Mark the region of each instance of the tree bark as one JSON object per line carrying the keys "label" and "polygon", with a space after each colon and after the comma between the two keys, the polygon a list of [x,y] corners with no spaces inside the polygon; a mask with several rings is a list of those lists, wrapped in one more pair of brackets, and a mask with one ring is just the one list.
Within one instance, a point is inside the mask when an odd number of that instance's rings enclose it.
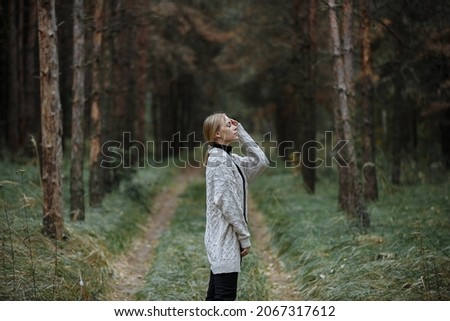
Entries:
{"label": "tree bark", "polygon": [[344,68],[347,98],[350,117],[351,117],[350,122],[353,123],[355,111],[355,90],[354,81],[353,42],[352,32],[353,26],[353,9],[352,0],[344,0],[343,3],[342,35],[343,37],[343,52]]}
{"label": "tree bark", "polygon": [[378,199],[378,188],[375,161],[375,146],[374,123],[374,106],[371,95],[374,78],[374,73],[372,67],[372,56],[370,36],[370,19],[368,13],[368,5],[367,0],[361,0],[361,24],[360,33],[362,70],[361,71],[361,103],[363,122],[363,158],[364,194],[365,200],[372,201]]}
{"label": "tree bark", "polygon": [[89,195],[90,195],[89,202],[90,206],[99,206],[104,196],[104,187],[102,183],[102,170],[100,166],[101,162],[101,149],[102,115],[100,103],[101,81],[101,65],[100,61],[101,57],[101,53],[103,26],[103,0],[95,1],[94,23],[95,27],[93,38],[93,47],[92,86],[91,120],[90,155],[90,160],[89,164],[90,168]]}
{"label": "tree bark", "polygon": [[24,89],[25,97],[25,111],[24,120],[26,125],[26,129],[25,135],[28,140],[32,134],[40,137],[39,132],[40,123],[38,119],[39,107],[39,94],[38,90],[39,86],[39,81],[37,75],[37,61],[36,57],[37,47],[37,0],[31,0],[29,4],[25,44],[25,91]]}
{"label": "tree bark", "polygon": [[305,124],[303,136],[305,149],[307,151],[307,155],[302,154],[302,174],[305,187],[311,193],[315,193],[316,173],[316,168],[315,164],[316,156],[316,148],[315,144],[316,140],[316,110],[313,96],[314,92],[315,80],[313,68],[314,64],[313,60],[316,55],[316,37],[315,33],[316,23],[316,17],[317,5],[316,0],[310,0],[308,7],[307,20],[304,24],[306,29],[304,33],[308,43],[306,55],[307,59],[306,73],[308,78],[306,82],[308,84],[304,96],[306,109],[304,115],[305,119],[304,124]]}
{"label": "tree bark", "polygon": [[[112,22],[115,33],[113,37],[113,80],[112,88],[114,99],[113,119],[112,123],[116,125],[112,130],[112,136],[115,139],[120,140],[124,131],[126,131],[127,119],[127,112],[129,112],[129,106],[126,100],[126,92],[128,76],[126,66],[128,46],[128,40],[129,36],[126,31],[125,13],[124,0],[118,0],[113,4],[112,13]],[[123,146],[125,151],[129,146]]]}
{"label": "tree bark", "polygon": [[84,195],[83,165],[84,157],[84,117],[85,89],[84,85],[85,79],[85,49],[84,26],[84,0],[74,0],[74,16],[73,39],[74,43],[73,66],[73,79],[72,90],[73,94],[72,109],[71,144],[71,163],[70,194],[71,204],[70,211],[72,220],[84,220],[85,216]]}
{"label": "tree bark", "polygon": [[391,140],[391,147],[390,151],[391,157],[391,180],[392,184],[396,185],[400,185],[401,181],[402,154],[404,151],[402,144],[403,133],[402,114],[403,103],[402,94],[403,87],[399,84],[402,80],[398,75],[394,85],[395,90],[394,99],[394,104],[392,110],[392,118],[390,127],[392,132],[390,140]]}
{"label": "tree bark", "polygon": [[59,88],[59,73],[57,43],[57,31],[54,0],[38,0],[39,55],[40,59],[41,125],[42,123],[42,171],[43,193],[43,233],[59,240],[63,238],[63,212],[62,189],[62,177],[61,173],[62,161],[62,134],[61,111]]}
{"label": "tree bark", "polygon": [[18,29],[16,24],[17,8],[17,1],[9,1],[8,6],[8,25],[9,29],[8,36],[9,60],[9,99],[7,119],[8,119],[7,126],[7,131],[8,135],[7,142],[9,149],[13,152],[19,149],[19,89],[20,88],[18,70],[19,63],[18,54],[18,44],[17,40],[18,36]]}
{"label": "tree bark", "polygon": [[[369,216],[362,199],[361,185],[359,181],[359,172],[357,166],[356,152],[354,146],[353,131],[351,121],[351,115],[349,109],[347,90],[347,84],[349,80],[344,78],[349,75],[349,71],[345,72],[345,66],[341,51],[340,36],[337,20],[336,9],[336,5],[334,0],[328,0],[329,12],[331,47],[335,85],[339,98],[336,107],[339,111],[340,121],[342,125],[342,133],[343,137],[347,142],[346,146],[347,152],[347,158],[349,174],[348,180],[349,184],[348,205],[347,211],[357,219],[358,219],[362,227],[370,227],[370,221]],[[344,38],[348,36],[344,34]],[[343,31],[348,32],[348,29]]]}
{"label": "tree bark", "polygon": [[[344,67],[345,93],[347,96],[348,108],[350,117],[349,122],[354,125],[355,105],[354,95],[355,97],[353,77],[354,73],[353,69],[353,49],[352,28],[353,18],[351,1],[345,0],[343,3],[343,8],[342,31],[343,39],[342,53]],[[351,212],[352,210],[352,194],[354,193],[351,178],[350,168],[345,166],[339,166],[339,192],[338,201],[342,209]],[[345,139],[341,112],[339,109],[334,117],[340,119],[335,123],[339,126],[338,135],[338,139]],[[344,159],[348,159],[349,155],[347,154],[348,150],[344,149],[342,152]]]}
{"label": "tree bark", "polygon": [[[148,76],[149,71],[148,64],[148,44],[150,28],[146,22],[141,21],[138,26],[137,37],[138,52],[137,85],[137,108],[136,112],[137,116],[135,120],[135,127],[134,129],[137,141],[139,141],[145,144],[146,128],[146,111],[147,95],[149,90],[148,81],[149,81]],[[146,2],[144,1],[138,1],[140,6],[144,6]]]}
{"label": "tree bark", "polygon": [[18,101],[18,115],[19,113],[18,121],[19,139],[18,143],[19,145],[19,149],[23,149],[26,144],[27,131],[26,114],[27,110],[25,104],[25,73],[27,72],[25,69],[24,47],[25,31],[25,7],[24,0],[20,0],[18,3],[18,32],[16,41],[18,50],[18,63],[17,67],[19,88],[18,93],[19,96]]}

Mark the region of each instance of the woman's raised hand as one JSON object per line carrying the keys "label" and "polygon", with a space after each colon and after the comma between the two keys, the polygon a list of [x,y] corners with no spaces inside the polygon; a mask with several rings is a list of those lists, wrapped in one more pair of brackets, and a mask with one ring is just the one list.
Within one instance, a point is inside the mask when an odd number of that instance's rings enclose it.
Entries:
{"label": "woman's raised hand", "polygon": [[235,120],[230,118],[231,124],[234,126],[238,126],[239,124],[239,122]]}

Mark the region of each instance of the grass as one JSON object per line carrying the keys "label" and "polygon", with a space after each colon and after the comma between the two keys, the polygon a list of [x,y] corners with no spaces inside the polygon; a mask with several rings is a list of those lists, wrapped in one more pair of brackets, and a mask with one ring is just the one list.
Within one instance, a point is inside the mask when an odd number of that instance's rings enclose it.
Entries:
{"label": "grass", "polygon": [[32,161],[13,162],[6,160],[0,160],[1,207],[0,226],[2,244],[0,251],[0,300],[99,300],[109,286],[111,275],[109,263],[117,254],[126,249],[135,235],[141,231],[140,225],[148,216],[152,196],[158,192],[161,186],[165,185],[173,173],[173,168],[157,169],[142,169],[123,180],[115,190],[106,196],[101,206],[97,208],[87,208],[86,220],[82,222],[70,222],[68,210],[68,174],[64,178],[65,228],[69,239],[62,241],[56,241],[42,235],[42,196],[36,164]]}
{"label": "grass", "polygon": [[[182,196],[180,204],[170,226],[159,241],[151,268],[147,274],[145,287],[138,293],[137,300],[167,301],[204,300],[209,280],[209,265],[206,258],[206,252],[204,246],[205,212],[205,182],[197,182],[190,185]],[[239,277],[238,300],[266,300],[268,296],[268,285],[261,269],[260,259],[254,255],[250,255],[243,260],[242,270]]]}
{"label": "grass", "polygon": [[[449,180],[445,179],[394,188],[383,181],[380,200],[368,206],[373,226],[363,234],[337,207],[335,174],[326,168],[320,173],[316,195],[309,195],[304,191],[300,176],[293,170],[278,168],[267,170],[250,188],[271,229],[273,246],[295,281],[301,296],[306,300],[450,300],[450,230]],[[1,205],[0,300],[101,300],[111,281],[110,260],[127,249],[132,239],[141,231],[140,226],[147,218],[152,198],[174,173],[175,168],[157,169],[142,169],[123,180],[111,194],[107,195],[99,209],[88,208],[85,222],[71,222],[66,207],[65,224],[69,238],[65,241],[56,241],[43,236],[40,231],[42,223],[42,198],[36,165],[31,161],[18,163],[2,160],[0,164]],[[204,181],[191,184],[183,195],[173,221],[160,240],[143,288],[137,295],[136,300],[204,300],[209,276],[209,268],[203,243],[205,216],[205,194]],[[239,281],[238,300],[268,300],[270,287],[262,269],[261,258],[254,254],[244,259]],[[66,174],[64,181],[66,200],[68,183]]]}
{"label": "grass", "polygon": [[274,246],[290,271],[295,275],[297,286],[302,296],[307,300],[450,300],[450,227],[449,192],[450,184],[448,180],[438,184],[427,183],[393,189],[389,188],[390,194],[382,191],[379,201],[370,205],[372,227],[365,234],[356,228],[337,207],[337,187],[334,181],[320,175],[316,195],[307,195],[302,186],[301,177],[286,169],[270,169],[263,175],[253,189],[254,197],[260,208],[265,214],[272,233]]}

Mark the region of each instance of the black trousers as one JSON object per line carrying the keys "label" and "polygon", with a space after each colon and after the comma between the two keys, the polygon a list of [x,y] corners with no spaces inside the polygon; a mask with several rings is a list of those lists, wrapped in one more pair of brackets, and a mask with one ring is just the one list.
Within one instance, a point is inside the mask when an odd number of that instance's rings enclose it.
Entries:
{"label": "black trousers", "polygon": [[238,272],[230,273],[213,274],[211,270],[209,284],[207,292],[206,301],[232,301],[236,300],[237,294]]}

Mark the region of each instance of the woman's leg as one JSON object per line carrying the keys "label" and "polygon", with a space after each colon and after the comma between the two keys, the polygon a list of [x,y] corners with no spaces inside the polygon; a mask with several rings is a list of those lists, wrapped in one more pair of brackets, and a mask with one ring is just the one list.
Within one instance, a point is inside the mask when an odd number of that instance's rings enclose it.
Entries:
{"label": "woman's leg", "polygon": [[206,301],[210,301],[214,300],[215,292],[214,279],[214,275],[211,270],[210,274],[210,278],[207,292]]}
{"label": "woman's leg", "polygon": [[206,301],[232,301],[236,300],[237,294],[237,288],[238,274],[237,272],[231,273],[213,274],[211,271],[210,276],[210,280],[207,294]]}

